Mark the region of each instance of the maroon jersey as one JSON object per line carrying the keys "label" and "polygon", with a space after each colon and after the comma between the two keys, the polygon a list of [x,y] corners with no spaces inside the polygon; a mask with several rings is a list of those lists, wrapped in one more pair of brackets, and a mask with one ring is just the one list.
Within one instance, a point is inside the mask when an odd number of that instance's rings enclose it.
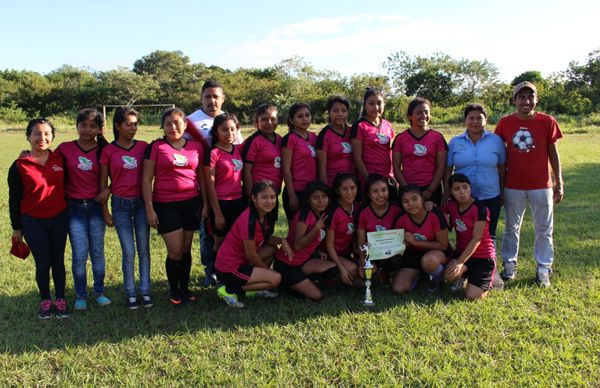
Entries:
{"label": "maroon jersey", "polygon": [[252,179],[254,183],[261,181],[268,180],[272,181],[275,186],[277,191],[280,191],[282,182],[281,157],[281,147],[282,137],[275,133],[273,142],[269,139],[258,130],[243,143],[241,155],[244,163],[252,164]]}
{"label": "maroon jersey", "polygon": [[407,183],[421,186],[425,186],[430,184],[437,168],[437,157],[438,153],[447,151],[447,144],[442,134],[432,129],[426,131],[421,137],[417,137],[408,129],[398,135],[394,141],[392,148],[394,153],[400,153],[402,160],[402,173]]}
{"label": "maroon jersey", "polygon": [[93,199],[99,194],[100,188],[99,166],[98,162],[97,153],[98,148],[97,146],[87,151],[83,150],[76,141],[61,143],[56,150],[63,158],[65,162],[66,171],[65,190],[67,198],[72,199]]}
{"label": "maroon jersey", "polygon": [[334,179],[337,174],[354,172],[354,165],[350,140],[351,129],[346,127],[342,134],[336,133],[329,125],[321,130],[317,138],[316,149],[323,151],[327,154],[327,163],[326,167],[327,181],[328,186],[332,187]]}
{"label": "maroon jersey", "polygon": [[326,236],[326,230],[322,229],[316,234],[311,242],[307,246],[300,250],[295,250],[294,245],[295,233],[298,223],[302,222],[306,224],[306,233],[308,234],[313,228],[317,222],[318,218],[314,211],[307,206],[304,206],[301,210],[297,212],[293,219],[287,238],[288,243],[294,252],[294,256],[291,262],[283,249],[279,249],[275,258],[291,266],[300,266],[310,259],[311,256],[317,249]]}
{"label": "maroon jersey", "polygon": [[391,144],[394,137],[394,132],[392,126],[387,120],[382,119],[378,127],[365,118],[361,118],[358,122],[353,125],[351,133],[351,139],[355,139],[362,142],[362,159],[368,174],[376,173],[386,177],[393,177],[392,163]]}
{"label": "maroon jersey", "polygon": [[317,179],[316,144],[317,136],[312,132],[308,131],[308,135],[306,139],[292,131],[285,135],[282,140],[282,148],[287,148],[292,152],[291,169],[291,174],[293,178],[293,191],[304,191],[309,183]]}
{"label": "maroon jersey", "polygon": [[[349,255],[352,251],[352,243],[354,235],[355,227],[354,223],[355,219],[355,215],[352,213],[348,213],[339,203],[335,203],[330,210],[327,221],[327,229],[333,232],[335,237],[334,240],[334,250],[340,255]],[[358,209],[358,204],[354,204],[352,209]]]}
{"label": "maroon jersey", "polygon": [[388,210],[380,217],[373,210],[369,205],[362,208],[357,215],[358,223],[358,229],[364,230],[366,232],[389,230],[394,228],[394,223],[398,217],[402,214],[401,208],[397,205],[393,204],[389,204]]}
{"label": "maroon jersey", "polygon": [[[404,229],[404,233],[412,233],[415,239],[419,241],[429,241],[431,242],[436,241],[436,234],[444,229],[448,229],[448,225],[445,217],[442,211],[438,207],[427,212],[424,220],[420,223],[415,222],[408,213],[404,214],[396,221],[395,228],[398,229]],[[415,250],[427,250],[426,248],[422,248],[411,246],[410,247]]]}
{"label": "maroon jersey", "polygon": [[485,221],[485,225],[483,235],[480,243],[477,249],[471,256],[471,258],[496,258],[496,252],[494,243],[489,234],[489,211],[485,205],[478,201],[473,202],[468,208],[461,212],[458,207],[458,203],[454,201],[450,201],[441,209],[450,216],[449,222],[451,227],[456,231],[456,250],[462,253],[466,248],[473,237],[473,231],[475,223],[481,221]]}
{"label": "maroon jersey", "polygon": [[242,185],[243,163],[239,146],[234,145],[231,151],[227,151],[215,146],[207,153],[203,164],[214,169],[214,184],[217,197],[218,200],[233,200],[242,198]]}

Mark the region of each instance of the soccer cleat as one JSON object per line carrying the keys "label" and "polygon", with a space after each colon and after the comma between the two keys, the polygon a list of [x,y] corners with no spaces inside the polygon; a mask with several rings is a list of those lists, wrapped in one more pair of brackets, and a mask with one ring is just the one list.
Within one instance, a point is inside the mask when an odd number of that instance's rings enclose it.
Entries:
{"label": "soccer cleat", "polygon": [[458,292],[464,290],[464,289],[466,286],[466,279],[461,277],[452,283],[450,290],[452,292]]}
{"label": "soccer cleat", "polygon": [[38,313],[38,318],[41,319],[50,319],[52,316],[52,304],[53,306],[52,300],[49,299],[45,299],[40,302],[40,307]]}
{"label": "soccer cleat", "polygon": [[76,301],[74,305],[74,310],[77,311],[83,311],[87,310],[87,300],[85,299],[76,299]]}
{"label": "soccer cleat", "polygon": [[142,298],[142,305],[146,308],[152,307],[153,306],[153,302],[150,296],[151,295],[143,295]]}
{"label": "soccer cleat", "polygon": [[107,305],[111,304],[111,300],[103,294],[100,294],[100,295],[96,297],[96,302],[101,306],[107,306]]}
{"label": "soccer cleat", "polygon": [[55,316],[60,319],[70,317],[70,312],[69,314],[67,304],[65,300],[65,299],[60,298],[55,300],[54,304],[55,310]]}
{"label": "soccer cleat", "polygon": [[217,280],[215,275],[207,275],[204,279],[202,283],[202,287],[205,288],[211,288],[216,286],[217,284]]}
{"label": "soccer cleat", "polygon": [[260,290],[262,291],[246,291],[244,295],[248,298],[261,298],[268,299],[275,298],[279,296],[278,292],[274,291],[264,290]]}
{"label": "soccer cleat", "polygon": [[441,286],[443,282],[443,272],[440,272],[440,274],[436,276],[429,274],[430,279],[427,285],[427,291],[430,293],[434,293],[438,291]]}
{"label": "soccer cleat", "polygon": [[242,308],[246,306],[243,303],[239,301],[237,295],[235,294],[231,294],[226,291],[226,287],[223,285],[217,288],[217,294],[228,306],[238,308]]}
{"label": "soccer cleat", "polygon": [[178,305],[182,304],[182,297],[179,291],[170,291],[169,294],[168,298],[170,303],[173,305]]}
{"label": "soccer cleat", "polygon": [[504,268],[501,274],[502,279],[506,281],[515,279],[517,274],[517,263],[515,262],[505,262],[504,264]]}
{"label": "soccer cleat", "polygon": [[139,308],[139,303],[135,295],[130,297],[128,297],[126,304],[127,308],[131,310],[134,310]]}
{"label": "soccer cleat", "polygon": [[550,278],[551,270],[552,269],[542,267],[538,267],[536,273],[536,278],[535,280],[538,285],[547,288],[551,286]]}
{"label": "soccer cleat", "polygon": [[182,298],[184,301],[189,302],[194,302],[198,299],[197,298],[190,290],[182,290],[181,292]]}

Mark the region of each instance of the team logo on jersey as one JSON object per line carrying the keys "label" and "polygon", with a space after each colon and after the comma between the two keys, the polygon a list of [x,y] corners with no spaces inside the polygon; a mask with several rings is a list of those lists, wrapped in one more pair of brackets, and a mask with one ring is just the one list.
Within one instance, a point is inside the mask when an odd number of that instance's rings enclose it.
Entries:
{"label": "team logo on jersey", "polygon": [[188,160],[186,156],[180,154],[174,153],[173,156],[174,160],[173,161],[173,165],[181,167],[187,166],[188,164]]}
{"label": "team logo on jersey", "polygon": [[128,169],[128,170],[137,168],[138,167],[137,160],[135,157],[129,156],[122,156],[123,166],[124,169]]}
{"label": "team logo on jersey", "polygon": [[417,233],[413,233],[413,236],[415,240],[420,241],[427,241],[427,237],[421,234]]}
{"label": "team logo on jersey", "polygon": [[280,167],[281,169],[281,158],[279,157],[275,157],[274,160],[274,167],[279,169]]}
{"label": "team logo on jersey", "polygon": [[308,147],[311,153],[311,157],[316,157],[316,150],[312,145],[308,145]]}
{"label": "team logo on jersey", "polygon": [[467,227],[463,221],[459,219],[456,219],[455,222],[456,231],[459,232],[463,232],[467,231]]}
{"label": "team logo on jersey", "polygon": [[353,234],[355,229],[354,226],[355,225],[351,222],[347,224],[347,229],[346,234],[349,235]]}
{"label": "team logo on jersey", "polygon": [[83,156],[79,156],[78,159],[79,163],[77,166],[80,170],[84,171],[88,171],[92,170],[93,166],[92,161]]}
{"label": "team logo on jersey", "polygon": [[241,160],[237,159],[232,159],[232,161],[234,165],[234,170],[235,172],[240,171],[243,167],[243,162]]}
{"label": "team logo on jersey", "polygon": [[419,144],[414,144],[414,152],[413,150],[414,155],[419,156],[425,156],[427,153],[427,147],[423,145]]}
{"label": "team logo on jersey", "polygon": [[321,229],[319,233],[319,237],[318,241],[323,241],[325,239],[326,235],[326,231],[323,229]]}
{"label": "team logo on jersey", "polygon": [[521,152],[528,152],[535,147],[532,135],[526,128],[520,128],[513,137],[512,142],[515,147]]}
{"label": "team logo on jersey", "polygon": [[376,231],[384,231],[387,229],[384,226],[380,225],[376,225],[375,228]]}
{"label": "team logo on jersey", "polygon": [[62,167],[57,165],[53,165],[52,168],[53,171],[58,172],[64,171],[63,170],[63,168]]}
{"label": "team logo on jersey", "polygon": [[376,135],[378,139],[379,144],[387,144],[390,142],[390,138],[386,135],[385,134],[377,133]]}
{"label": "team logo on jersey", "polygon": [[342,152],[343,154],[347,154],[352,153],[352,145],[349,143],[345,142],[341,142],[342,148]]}

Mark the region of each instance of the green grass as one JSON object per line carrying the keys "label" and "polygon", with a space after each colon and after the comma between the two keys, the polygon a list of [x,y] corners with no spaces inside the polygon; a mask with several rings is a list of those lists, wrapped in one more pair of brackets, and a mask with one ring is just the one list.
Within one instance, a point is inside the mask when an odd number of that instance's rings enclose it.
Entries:
{"label": "green grass", "polygon": [[[407,296],[396,296],[383,287],[374,287],[375,308],[367,310],[361,306],[363,291],[344,288],[326,289],[323,302],[314,303],[283,296],[272,301],[251,300],[243,310],[231,310],[219,301],[212,290],[200,290],[197,304],[177,309],[167,305],[163,259],[166,253],[161,238],[152,233],[152,289],[156,302],[154,308],[129,311],[124,307],[120,262],[120,248],[113,228],[106,236],[107,289],[115,304],[103,309],[92,304],[87,312],[77,313],[67,320],[39,321],[35,316],[38,300],[32,257],[23,262],[8,255],[10,235],[6,186],[0,193],[0,249],[2,261],[0,280],[0,386],[63,385],[182,385],[372,385],[490,386],[569,385],[597,386],[600,379],[600,272],[598,254],[600,243],[600,180],[600,138],[595,127],[583,134],[572,134],[578,129],[570,126],[560,144],[565,180],[565,202],[556,208],[555,225],[556,262],[552,289],[544,290],[533,285],[535,265],[532,258],[533,232],[529,214],[523,227],[520,271],[517,280],[485,301],[473,303],[445,291],[433,297],[421,289]],[[7,170],[20,150],[28,147],[22,132],[2,131],[0,138],[0,173],[6,180]],[[197,237],[194,243],[194,278],[201,278]],[[143,126],[138,137],[148,139],[158,137],[159,131]],[[61,128],[56,141],[71,140],[75,133]],[[67,294],[71,304],[74,296],[71,274],[67,270]],[[66,251],[66,266],[70,268],[70,249]],[[459,129],[445,128],[444,134],[456,133]],[[284,234],[286,228],[280,223],[277,234]]]}

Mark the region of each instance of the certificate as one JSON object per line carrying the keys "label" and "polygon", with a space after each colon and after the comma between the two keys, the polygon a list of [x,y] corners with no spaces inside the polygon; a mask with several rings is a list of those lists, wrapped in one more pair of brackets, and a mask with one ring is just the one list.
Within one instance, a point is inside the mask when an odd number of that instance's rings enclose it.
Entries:
{"label": "certificate", "polygon": [[393,229],[391,230],[387,230],[367,233],[367,239],[369,246],[369,250],[370,260],[380,260],[389,258],[393,256],[403,254],[405,250],[404,235],[404,229]]}

